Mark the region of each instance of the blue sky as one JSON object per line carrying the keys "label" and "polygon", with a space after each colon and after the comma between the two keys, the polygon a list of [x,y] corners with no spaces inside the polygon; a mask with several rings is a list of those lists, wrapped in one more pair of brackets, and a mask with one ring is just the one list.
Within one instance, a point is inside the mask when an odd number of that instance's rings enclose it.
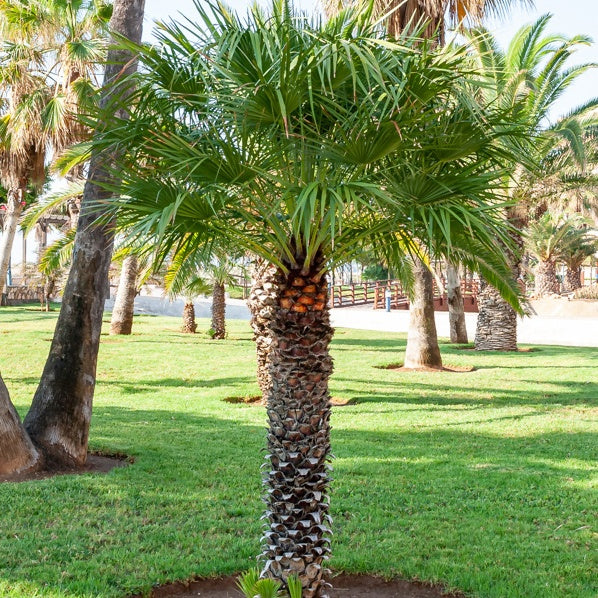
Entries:
{"label": "blue sky", "polygon": [[[488,28],[492,30],[504,47],[519,27],[535,20],[544,13],[554,14],[548,29],[552,33],[562,33],[570,37],[579,34],[588,35],[598,42],[598,0],[535,0],[536,9],[513,8],[503,21],[492,21],[487,23]],[[598,68],[583,75],[558,101],[553,116],[562,115],[574,107],[598,95]],[[181,13],[191,18],[195,10],[192,0],[146,0],[146,18],[144,36],[147,40],[150,36],[153,21],[175,18]],[[598,62],[598,44],[594,43],[591,47],[585,48],[578,51],[574,60],[576,63],[591,62]],[[229,0],[226,4],[244,13],[251,0]],[[300,0],[295,3],[306,10],[316,10],[318,0]]]}

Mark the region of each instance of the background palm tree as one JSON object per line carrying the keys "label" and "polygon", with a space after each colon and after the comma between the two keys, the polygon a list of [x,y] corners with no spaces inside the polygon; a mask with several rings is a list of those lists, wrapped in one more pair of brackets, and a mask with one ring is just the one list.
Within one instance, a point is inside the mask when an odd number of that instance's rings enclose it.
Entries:
{"label": "background palm tree", "polygon": [[48,151],[56,153],[76,141],[80,141],[89,135],[89,129],[78,116],[89,113],[96,96],[94,71],[106,52],[103,33],[112,8],[104,2],[78,0],[66,3],[54,0],[5,0],[0,3],[0,34],[3,38],[0,54],[0,95],[9,98],[0,112],[0,177],[9,192],[0,252],[0,280],[3,287],[17,226],[25,205],[25,193],[29,183],[39,187],[45,180],[45,162]]}
{"label": "background palm tree", "polygon": [[[33,441],[57,463],[80,464],[85,462],[95,380],[97,358],[104,303],[108,288],[108,271],[112,253],[113,227],[108,224],[102,226],[96,225],[97,218],[104,212],[99,202],[110,195],[104,185],[115,182],[110,170],[111,162],[119,158],[113,150],[102,154],[92,152],[87,183],[84,190],[73,255],[73,262],[63,297],[61,309],[48,358],[30,410],[25,419],[25,426]],[[131,89],[118,83],[137,68],[132,50],[115,45],[107,54],[100,109],[105,108],[111,99],[118,97],[120,104],[100,113],[95,136],[108,127],[114,118],[125,118],[128,112],[125,107]],[[144,0],[115,0],[109,28],[123,38],[139,44],[142,29],[144,6]]]}
{"label": "background palm tree", "polygon": [[[528,127],[528,152],[540,166],[549,163],[552,153],[566,146],[569,154],[581,168],[587,159],[583,132],[594,122],[591,116],[598,103],[593,99],[551,125],[550,111],[555,101],[576,78],[593,66],[585,64],[569,67],[568,62],[577,48],[590,42],[587,37],[579,36],[570,39],[563,36],[545,35],[545,30],[551,15],[545,15],[532,24],[520,28],[505,52],[501,50],[493,36],[485,30],[474,31],[471,37],[477,63],[482,70],[487,84],[484,90],[487,101],[495,101],[505,106],[516,106],[517,119]],[[478,299],[480,310],[477,324],[475,345],[477,350],[517,350],[517,318],[515,313],[499,296],[491,285],[484,285]],[[534,186],[529,181],[541,181],[546,174],[542,167],[531,170],[513,164],[512,194],[518,205],[508,211],[507,216],[516,230],[523,230],[527,224],[527,215],[530,197],[527,190]],[[520,258],[514,253],[512,258],[513,278],[520,276]],[[515,241],[522,249],[523,241],[517,235]]]}
{"label": "background palm tree", "polygon": [[[128,145],[130,153],[121,161],[125,193],[113,203],[122,225],[144,237],[153,232],[164,260],[172,251],[192,253],[197,247],[222,239],[260,256],[275,269],[271,278],[276,299],[268,325],[271,387],[267,390],[268,440],[263,575],[284,579],[297,572],[307,597],[326,595],[326,560],[330,552],[328,491],[330,412],[328,379],[332,371],[327,274],[333,266],[351,258],[364,245],[375,246],[392,267],[405,274],[408,253],[422,257],[416,239],[429,238],[426,251],[435,255],[450,244],[454,253],[499,283],[508,277],[504,261],[495,250],[495,235],[509,243],[494,204],[502,190],[502,151],[496,137],[507,133],[505,118],[471,102],[472,93],[462,88],[461,54],[421,52],[406,37],[399,46],[380,39],[368,13],[343,13],[319,30],[303,18],[293,16],[286,3],[276,3],[268,17],[255,7],[246,23],[216,6],[207,11],[197,2],[200,24],[195,27],[161,26],[158,47],[142,49],[145,67],[132,120],[106,132],[104,142]],[[420,151],[427,157],[436,152],[440,166],[427,173],[410,167],[421,160]],[[507,283],[503,290],[515,304],[518,292]]]}
{"label": "background palm tree", "polygon": [[[490,15],[503,16],[512,4],[518,3],[533,6],[533,2],[526,0],[427,0],[377,0],[374,4],[376,13],[383,18],[383,22],[390,36],[398,37],[405,33],[416,34],[430,40],[435,44],[444,45],[447,25],[462,26],[466,21],[470,24],[479,24],[484,17]],[[411,301],[409,331],[405,361],[415,367],[429,367],[437,369],[442,366],[434,316],[433,289],[434,279],[432,272],[422,263],[415,270],[415,276],[419,278],[413,297],[416,301]],[[466,324],[460,287],[460,281],[457,270],[449,266],[451,275],[447,277],[447,292],[450,298],[448,305],[451,328],[451,341],[456,342],[467,342]],[[352,3],[335,0],[330,0],[324,3],[326,13],[330,16],[336,13],[341,7]]]}

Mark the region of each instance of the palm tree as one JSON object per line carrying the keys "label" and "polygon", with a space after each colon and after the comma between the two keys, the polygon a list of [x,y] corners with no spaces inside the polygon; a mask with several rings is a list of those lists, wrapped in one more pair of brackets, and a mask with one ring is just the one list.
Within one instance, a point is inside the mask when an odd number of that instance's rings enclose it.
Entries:
{"label": "palm tree", "polygon": [[[460,55],[419,51],[407,37],[399,44],[381,40],[367,13],[343,13],[319,30],[302,17],[294,16],[286,3],[275,3],[270,17],[253,8],[248,24],[215,5],[208,12],[197,2],[199,26],[160,26],[160,47],[143,49],[145,75],[138,79],[139,93],[131,122],[106,132],[104,142],[128,144],[130,153],[121,160],[124,194],[112,202],[122,225],[142,236],[154,234],[164,256],[223,239],[259,256],[274,269],[271,279],[276,298],[267,330],[270,338],[270,387],[266,393],[268,418],[263,575],[285,580],[293,573],[299,574],[306,598],[326,595],[326,560],[330,553],[330,521],[328,499],[330,446],[330,410],[328,380],[333,368],[328,346],[333,333],[329,320],[327,275],[334,265],[349,260],[364,244],[376,246],[393,268],[405,268],[405,254],[424,255],[415,241],[429,235],[428,252],[434,255],[447,245],[497,282],[508,278],[503,258],[495,251],[494,236],[508,241],[493,203],[500,195],[502,172],[497,136],[506,133],[492,124],[503,118],[469,101],[472,95],[461,87]],[[438,166],[423,172],[410,166],[436,152]],[[516,304],[516,291],[507,283],[504,290]]]}
{"label": "palm tree", "polygon": [[0,34],[4,39],[0,51],[0,95],[9,98],[0,115],[0,178],[9,192],[0,252],[0,280],[3,287],[15,233],[25,204],[25,191],[29,183],[40,186],[45,178],[44,165],[48,149],[55,153],[89,135],[89,131],[78,115],[88,113],[96,96],[94,70],[104,55],[105,42],[102,36],[111,9],[106,3],[92,0],[78,0],[67,5],[51,0],[3,0],[0,4]]}
{"label": "palm tree", "polygon": [[[517,3],[512,0],[375,0],[376,12],[384,17],[384,24],[390,36],[397,37],[405,33],[415,33],[441,46],[445,45],[445,35],[447,24],[462,26],[464,22],[478,24],[486,16],[493,14],[501,17],[513,3]],[[429,268],[423,267],[423,262],[415,270],[415,274],[419,279],[413,297],[416,301],[411,301],[409,331],[404,364],[412,364],[412,367],[430,367],[436,369],[442,366],[434,316],[433,294],[431,290],[433,286],[433,275]],[[451,275],[447,277],[447,292],[450,298],[448,306],[451,325],[451,341],[456,342],[467,342],[466,325],[462,297],[460,301],[460,281],[457,271],[449,266]],[[329,0],[324,2],[326,13],[330,16],[336,13],[342,5],[351,4],[342,0]],[[533,1],[517,0],[519,4],[533,5]]]}
{"label": "palm tree", "polygon": [[[115,181],[111,173],[112,161],[119,159],[116,151],[107,151],[101,154],[92,152],[87,183],[84,190],[73,255],[73,262],[62,300],[61,309],[48,358],[30,410],[25,419],[25,426],[34,443],[57,463],[80,464],[86,461],[88,435],[91,416],[98,350],[104,303],[108,287],[108,271],[112,252],[113,228],[110,223],[100,226],[95,223],[104,210],[98,203],[111,194],[104,188]],[[94,136],[109,127],[114,118],[125,119],[128,111],[125,107],[131,90],[119,82],[136,69],[135,57],[130,49],[116,46],[108,52],[100,103],[102,110],[118,96],[120,104],[100,113]],[[145,0],[115,0],[109,28],[122,38],[140,43]]]}
{"label": "palm tree", "polygon": [[598,251],[598,238],[594,237],[587,229],[575,228],[565,236],[563,249],[560,256],[566,267],[564,283],[565,291],[570,292],[582,287],[581,274],[581,268],[583,263],[590,257],[594,256]]}
{"label": "palm tree", "polygon": [[[471,41],[475,48],[475,60],[485,74],[485,92],[487,101],[494,101],[505,106],[516,106],[518,120],[527,124],[530,143],[527,151],[540,164],[549,164],[552,152],[566,145],[578,164],[583,166],[585,159],[584,130],[592,122],[585,120],[598,103],[593,99],[551,125],[549,113],[555,101],[574,80],[593,66],[585,64],[570,67],[567,62],[578,47],[589,44],[590,39],[579,35],[570,39],[563,36],[544,34],[551,15],[545,15],[532,24],[524,26],[518,31],[504,53],[491,34],[483,30],[472,33]],[[475,345],[477,350],[517,350],[517,316],[491,285],[485,285],[478,298],[480,309],[477,326]],[[508,211],[508,217],[515,230],[523,230],[527,224],[526,207],[522,209],[520,200],[526,197],[526,177],[538,181],[546,174],[541,168],[528,172],[521,166],[513,165],[512,195],[519,205]],[[512,255],[513,278],[519,278],[519,257]],[[514,239],[521,248],[523,244],[518,236]]]}
{"label": "palm tree", "polygon": [[534,271],[535,277],[535,297],[542,297],[560,293],[560,283],[556,275],[556,263],[563,260],[574,274],[569,274],[570,291],[582,286],[579,277],[579,269],[584,260],[595,253],[598,247],[598,240],[583,226],[584,222],[578,218],[557,218],[547,211],[542,217],[530,224],[527,230],[526,243],[527,248],[537,261]]}

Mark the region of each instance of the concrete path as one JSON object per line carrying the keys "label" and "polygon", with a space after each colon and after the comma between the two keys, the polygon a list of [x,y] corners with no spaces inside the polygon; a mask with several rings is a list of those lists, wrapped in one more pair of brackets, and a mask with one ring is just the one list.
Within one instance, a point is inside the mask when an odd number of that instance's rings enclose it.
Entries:
{"label": "concrete path", "polygon": [[[598,347],[598,302],[592,302],[591,306],[578,311],[584,317],[540,315],[519,319],[518,330],[518,342],[524,344],[548,344],[574,346]],[[369,306],[338,308],[332,310],[332,326],[361,329],[394,332],[408,332],[408,311],[394,310],[389,313],[383,310],[374,310]],[[161,297],[141,296],[135,299],[135,313],[181,317],[184,302],[179,300],[171,302]],[[249,311],[243,300],[227,299],[227,318],[249,320]],[[448,312],[437,312],[435,317],[439,337],[449,337]],[[210,309],[211,303],[209,299],[198,299],[194,302],[197,318],[210,317]],[[467,328],[470,340],[473,340],[478,314],[466,314]],[[113,301],[106,302],[106,310],[112,309]],[[564,311],[560,308],[557,313]]]}

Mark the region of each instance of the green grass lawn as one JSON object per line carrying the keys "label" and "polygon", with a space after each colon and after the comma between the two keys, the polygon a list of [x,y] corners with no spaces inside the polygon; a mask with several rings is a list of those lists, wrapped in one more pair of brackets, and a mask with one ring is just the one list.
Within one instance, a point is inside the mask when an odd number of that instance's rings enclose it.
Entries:
{"label": "green grass lawn", "polygon": [[[331,505],[334,522],[332,568],[439,582],[477,597],[595,597],[597,567],[595,469],[598,453],[595,435],[598,391],[597,350],[588,348],[538,347],[537,351],[517,354],[479,354],[441,345],[447,364],[476,366],[472,373],[401,373],[375,367],[402,360],[405,336],[340,329],[334,339],[335,372],[331,384],[333,396],[356,400],[356,404],[333,408],[334,481]],[[0,484],[0,596],[118,597],[168,581],[238,572],[253,566],[259,549],[261,502],[260,466],[265,442],[265,413],[263,407],[223,402],[224,397],[258,394],[254,373],[254,348],[247,323],[231,321],[228,341],[210,341],[206,334],[182,335],[178,318],[136,317],[132,337],[102,337],[90,449],[134,456],[135,464],[104,475],[71,476],[18,484]],[[28,407],[49,348],[56,315],[19,308],[0,309],[0,370],[22,415]]]}

